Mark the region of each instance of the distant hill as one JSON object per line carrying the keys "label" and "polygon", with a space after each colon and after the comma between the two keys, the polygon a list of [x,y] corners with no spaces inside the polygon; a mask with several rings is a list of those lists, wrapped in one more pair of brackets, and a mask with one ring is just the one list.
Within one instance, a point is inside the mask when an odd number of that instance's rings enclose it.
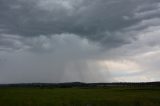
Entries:
{"label": "distant hill", "polygon": [[67,87],[160,87],[160,82],[131,82],[133,83],[129,82],[122,82],[106,83],[91,83],[75,82],[68,82],[66,83],[25,83],[9,84],[0,84],[0,87],[64,87],[62,88]]}

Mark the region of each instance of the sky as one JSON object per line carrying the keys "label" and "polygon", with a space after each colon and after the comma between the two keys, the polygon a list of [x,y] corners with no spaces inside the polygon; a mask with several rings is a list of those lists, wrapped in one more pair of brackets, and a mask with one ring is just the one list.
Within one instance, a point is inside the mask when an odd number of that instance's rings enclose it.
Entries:
{"label": "sky", "polygon": [[0,0],[0,83],[32,83],[37,82],[48,83],[71,82],[135,82],[160,81],[160,1],[158,0]]}

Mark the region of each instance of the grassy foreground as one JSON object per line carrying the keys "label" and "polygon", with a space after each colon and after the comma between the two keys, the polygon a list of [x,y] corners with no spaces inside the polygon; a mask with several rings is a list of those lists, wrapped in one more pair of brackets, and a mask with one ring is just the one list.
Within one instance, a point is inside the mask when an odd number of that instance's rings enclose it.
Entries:
{"label": "grassy foreground", "polygon": [[45,88],[0,88],[0,106],[160,106],[160,88],[51,88],[53,89]]}

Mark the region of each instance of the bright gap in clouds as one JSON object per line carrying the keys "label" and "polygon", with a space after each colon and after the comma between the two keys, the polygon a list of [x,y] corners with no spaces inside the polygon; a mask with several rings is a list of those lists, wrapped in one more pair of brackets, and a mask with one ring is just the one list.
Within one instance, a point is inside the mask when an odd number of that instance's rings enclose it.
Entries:
{"label": "bright gap in clouds", "polygon": [[127,60],[115,60],[117,61],[111,60],[113,61],[107,61],[99,62],[103,65],[102,66],[107,68],[110,72],[113,77],[114,81],[123,82],[130,82],[134,81],[137,82],[142,81],[144,82],[150,80],[146,75],[145,76],[143,71],[144,69],[138,65],[135,61]]}

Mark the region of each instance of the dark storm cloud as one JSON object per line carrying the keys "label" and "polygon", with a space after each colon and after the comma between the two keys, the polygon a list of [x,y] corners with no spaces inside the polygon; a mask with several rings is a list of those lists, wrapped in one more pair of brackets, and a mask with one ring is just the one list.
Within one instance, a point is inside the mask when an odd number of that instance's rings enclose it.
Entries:
{"label": "dark storm cloud", "polygon": [[[160,30],[160,4],[159,0],[0,0],[0,83],[31,82],[53,82],[76,81],[92,82],[115,81],[114,79],[118,79],[118,81],[127,81],[118,77],[112,77],[112,74],[120,75],[124,73],[126,75],[124,79],[133,79],[130,81],[136,81],[140,79],[142,81],[152,81],[148,77],[149,75],[151,79],[159,79],[158,65],[153,65],[159,61],[159,51],[160,45],[159,40]],[[153,73],[151,77],[149,73]],[[127,62],[122,63],[123,60]],[[154,74],[151,70],[154,70]],[[139,72],[139,75],[135,74]],[[127,75],[131,75],[128,78]]]}
{"label": "dark storm cloud", "polygon": [[[142,5],[152,4],[156,2],[156,1],[145,0],[145,4],[143,0],[118,0],[120,1],[114,0],[80,0],[79,2],[75,0],[58,0],[60,1],[52,0],[45,0],[47,1],[39,0],[0,0],[0,22],[1,28],[6,30],[4,30],[5,33],[16,34],[27,37],[38,36],[43,34],[46,35],[55,34],[68,33],[72,33],[92,40],[101,42],[105,44],[109,47],[116,47],[130,42],[127,40],[131,38],[131,36],[118,35],[114,33],[117,31],[120,31],[134,24],[138,23],[142,19],[134,19],[126,20],[125,18],[132,16],[136,8]],[[145,7],[140,10],[142,11],[146,11]],[[152,9],[155,7],[149,7]]]}

